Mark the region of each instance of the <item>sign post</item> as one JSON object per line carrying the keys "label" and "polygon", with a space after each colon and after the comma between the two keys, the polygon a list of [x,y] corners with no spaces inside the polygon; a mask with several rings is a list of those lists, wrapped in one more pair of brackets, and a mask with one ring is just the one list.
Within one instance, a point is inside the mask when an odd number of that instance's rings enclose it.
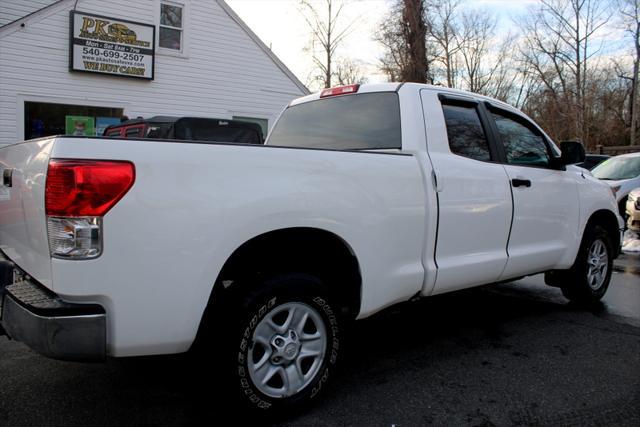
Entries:
{"label": "sign post", "polygon": [[152,80],[154,76],[155,38],[155,26],[75,11],[71,11],[70,28],[70,70]]}

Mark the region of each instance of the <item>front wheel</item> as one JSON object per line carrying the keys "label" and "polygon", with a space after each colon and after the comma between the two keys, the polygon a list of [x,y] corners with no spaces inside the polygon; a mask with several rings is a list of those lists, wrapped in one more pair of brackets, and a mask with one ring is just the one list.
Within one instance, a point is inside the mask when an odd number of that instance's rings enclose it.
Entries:
{"label": "front wheel", "polygon": [[565,276],[566,281],[561,287],[563,295],[572,301],[590,304],[597,302],[605,295],[610,282],[613,264],[613,251],[611,241],[607,232],[601,226],[595,226],[586,231],[578,256],[574,265]]}
{"label": "front wheel", "polygon": [[325,386],[335,367],[340,349],[340,325],[336,309],[329,300],[320,281],[312,276],[298,274],[280,276],[260,284],[257,291],[245,297],[235,344],[237,350],[235,377],[243,400],[255,409],[273,410],[301,405],[316,397]]}

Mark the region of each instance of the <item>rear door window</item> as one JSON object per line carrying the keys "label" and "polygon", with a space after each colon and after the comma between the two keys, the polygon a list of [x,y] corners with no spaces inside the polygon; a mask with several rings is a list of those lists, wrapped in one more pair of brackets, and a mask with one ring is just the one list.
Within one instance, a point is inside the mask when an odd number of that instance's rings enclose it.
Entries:
{"label": "rear door window", "polygon": [[491,161],[491,155],[488,141],[486,136],[475,105],[448,105],[444,104],[443,108],[450,150],[454,154],[473,159],[483,161]]}
{"label": "rear door window", "polygon": [[401,149],[401,137],[400,114],[398,95],[392,92],[379,92],[348,95],[322,99],[292,106],[286,109],[273,130],[267,142],[268,145],[343,150]]}

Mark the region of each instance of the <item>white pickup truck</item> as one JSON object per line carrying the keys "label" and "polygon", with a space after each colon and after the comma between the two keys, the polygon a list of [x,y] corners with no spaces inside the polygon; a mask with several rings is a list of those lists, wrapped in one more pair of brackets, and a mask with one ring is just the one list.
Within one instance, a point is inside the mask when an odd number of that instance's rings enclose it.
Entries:
{"label": "white pickup truck", "polygon": [[561,153],[544,131],[514,107],[479,95],[427,85],[393,83],[338,87],[292,101],[281,115],[264,146],[187,141],[129,140],[61,136],[28,141],[0,148],[0,246],[4,260],[0,262],[1,322],[7,334],[45,355],[61,359],[85,360],[185,352],[194,347],[204,348],[221,361],[215,365],[232,378],[234,388],[250,406],[271,410],[313,399],[329,380],[343,346],[341,335],[346,321],[364,318],[394,303],[545,272],[548,285],[560,287],[567,298],[585,303],[600,300],[609,285],[613,259],[618,255],[623,224],[610,188],[573,164],[583,161],[584,151],[578,143],[564,143]]}

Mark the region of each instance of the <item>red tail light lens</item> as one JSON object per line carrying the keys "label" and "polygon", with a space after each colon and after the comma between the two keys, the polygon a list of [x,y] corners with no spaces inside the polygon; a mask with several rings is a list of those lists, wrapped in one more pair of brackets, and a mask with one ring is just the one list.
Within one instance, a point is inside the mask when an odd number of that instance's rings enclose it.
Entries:
{"label": "red tail light lens", "polygon": [[135,180],[135,168],[132,163],[120,161],[81,160],[50,160],[46,183],[45,200],[46,214],[50,216],[73,217],[89,216],[98,217],[103,216],[128,192]]}
{"label": "red tail light lens", "polygon": [[325,89],[321,92],[320,97],[321,98],[348,94],[357,93],[359,89],[360,84],[355,84],[353,85],[342,86],[331,88]]}

